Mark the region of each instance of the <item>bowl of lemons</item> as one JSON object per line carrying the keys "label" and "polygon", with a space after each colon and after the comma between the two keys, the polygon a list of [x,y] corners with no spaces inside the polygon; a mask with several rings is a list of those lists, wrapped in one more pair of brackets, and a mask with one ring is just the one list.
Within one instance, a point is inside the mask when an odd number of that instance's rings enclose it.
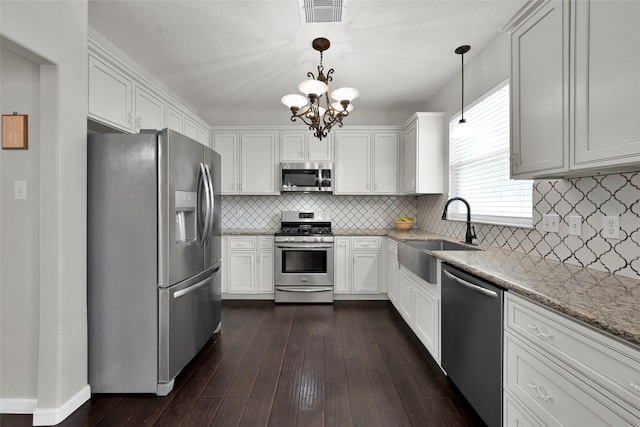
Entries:
{"label": "bowl of lemons", "polygon": [[393,220],[394,226],[397,230],[408,230],[412,228],[414,224],[414,219],[409,217],[403,216],[399,216],[397,220]]}

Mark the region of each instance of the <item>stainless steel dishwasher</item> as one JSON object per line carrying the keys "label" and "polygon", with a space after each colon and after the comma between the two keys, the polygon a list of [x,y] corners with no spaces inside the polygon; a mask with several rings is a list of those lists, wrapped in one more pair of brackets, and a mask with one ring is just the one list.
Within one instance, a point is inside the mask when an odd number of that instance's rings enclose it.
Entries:
{"label": "stainless steel dishwasher", "polygon": [[502,411],[502,370],[503,290],[485,281],[475,277],[447,264],[442,264],[441,323],[442,366],[451,380],[489,427],[501,427]]}

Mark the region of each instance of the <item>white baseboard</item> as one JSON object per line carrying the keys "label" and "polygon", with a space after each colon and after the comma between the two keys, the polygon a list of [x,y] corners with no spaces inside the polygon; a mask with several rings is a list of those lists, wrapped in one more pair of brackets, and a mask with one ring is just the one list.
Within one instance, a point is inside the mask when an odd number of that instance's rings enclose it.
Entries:
{"label": "white baseboard", "polygon": [[32,414],[35,410],[37,406],[37,399],[0,399],[0,413],[9,414]]}
{"label": "white baseboard", "polygon": [[90,399],[91,395],[90,386],[86,385],[77,393],[61,406],[57,408],[36,408],[33,412],[33,426],[55,425],[61,422],[74,412],[77,409]]}

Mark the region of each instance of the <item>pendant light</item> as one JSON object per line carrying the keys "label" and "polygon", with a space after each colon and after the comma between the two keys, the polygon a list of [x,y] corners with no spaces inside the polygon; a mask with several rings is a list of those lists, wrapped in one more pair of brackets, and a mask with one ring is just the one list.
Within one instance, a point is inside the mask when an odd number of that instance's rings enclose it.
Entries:
{"label": "pendant light", "polygon": [[452,133],[451,138],[458,139],[464,139],[470,137],[473,133],[471,125],[465,120],[464,115],[464,54],[468,52],[472,48],[468,45],[462,45],[455,49],[455,53],[461,55],[462,64],[461,71],[461,118],[454,130],[453,135]]}

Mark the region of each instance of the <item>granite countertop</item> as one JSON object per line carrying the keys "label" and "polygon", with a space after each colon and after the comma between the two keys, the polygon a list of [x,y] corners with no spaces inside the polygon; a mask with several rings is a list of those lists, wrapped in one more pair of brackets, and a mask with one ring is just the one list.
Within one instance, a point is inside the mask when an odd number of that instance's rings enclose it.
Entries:
{"label": "granite countertop", "polygon": [[[445,262],[491,282],[510,291],[521,295],[595,327],[633,344],[640,346],[640,280],[633,279],[542,258],[510,250],[480,244],[481,251],[434,251],[433,255]],[[394,229],[333,229],[335,236],[387,236],[397,241],[408,240],[427,240],[440,239],[458,242],[459,239],[419,230],[398,231]],[[224,229],[222,235],[273,235],[278,229]]]}
{"label": "granite countertop", "polygon": [[[640,280],[633,279],[568,264],[518,252],[480,244],[481,251],[434,251],[433,255],[445,262],[493,283],[510,291],[521,295],[636,345],[640,345]],[[456,241],[456,239],[431,233],[416,230],[405,232],[392,231],[387,235],[397,240],[419,240],[440,239]]]}

